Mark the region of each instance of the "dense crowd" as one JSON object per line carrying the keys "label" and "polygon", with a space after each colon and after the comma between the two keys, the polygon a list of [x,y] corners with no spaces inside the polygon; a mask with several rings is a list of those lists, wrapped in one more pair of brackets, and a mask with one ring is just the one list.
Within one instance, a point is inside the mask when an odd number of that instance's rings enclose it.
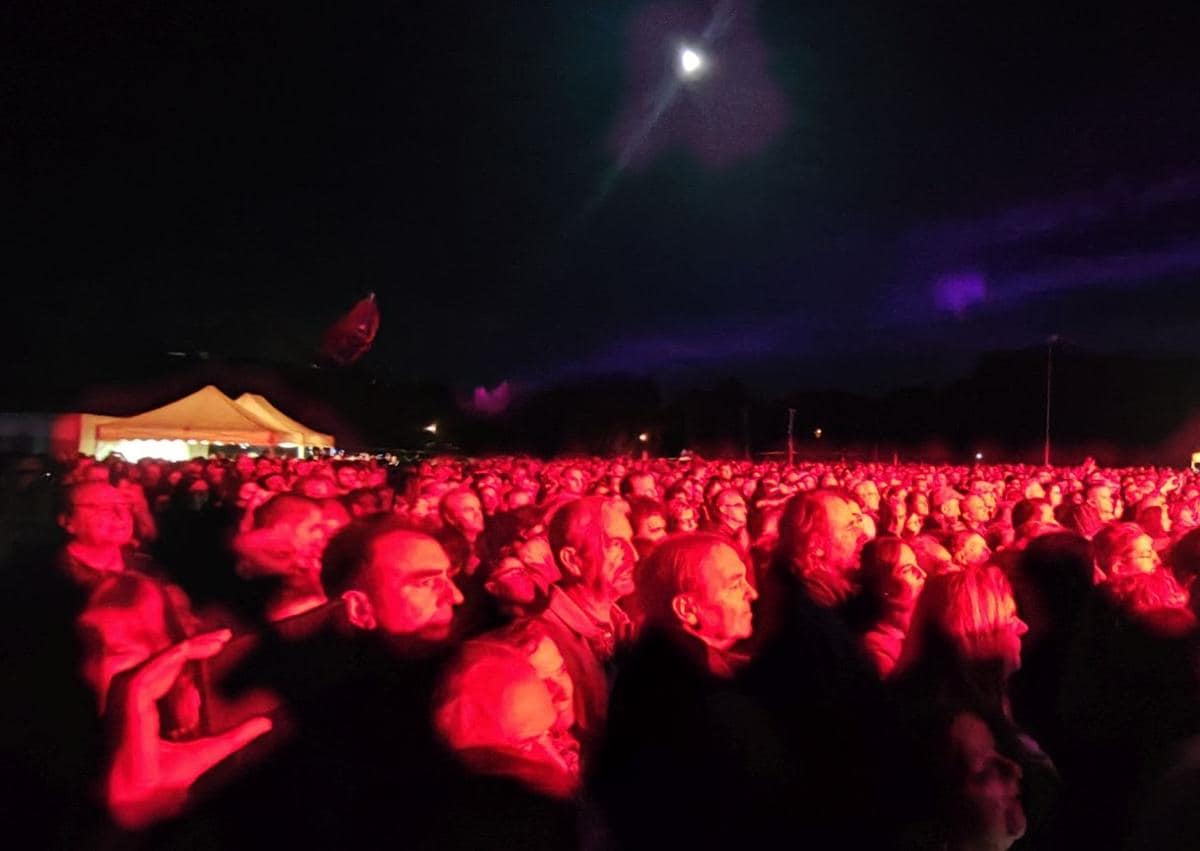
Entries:
{"label": "dense crowd", "polygon": [[240,457],[168,462],[78,457],[53,466],[28,458],[6,477],[4,501],[16,539],[4,569],[0,768],[11,831],[23,847],[559,847],[592,849],[769,847],[941,849],[1200,848],[1200,678],[1194,586],[1200,571],[1200,477],[1167,468],[888,465],[607,458],[435,458],[406,467],[365,460]]}

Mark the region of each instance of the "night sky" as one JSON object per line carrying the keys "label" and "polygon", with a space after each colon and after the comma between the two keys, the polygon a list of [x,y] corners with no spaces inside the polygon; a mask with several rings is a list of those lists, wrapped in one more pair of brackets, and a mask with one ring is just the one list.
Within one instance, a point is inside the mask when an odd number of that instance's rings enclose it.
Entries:
{"label": "night sky", "polygon": [[[5,357],[35,366],[50,348],[63,353],[196,351],[301,364],[313,358],[322,330],[368,291],[377,292],[383,326],[367,362],[397,376],[491,386],[503,380],[539,384],[607,372],[645,371],[669,382],[737,375],[765,386],[808,385],[864,389],[952,377],[985,350],[1041,345],[1051,333],[1087,349],[1200,354],[1200,3],[756,3],[618,2],[240,4],[133,2],[62,10],[46,2],[9,10],[0,35],[6,70],[0,86],[6,300]],[[684,43],[701,47],[710,63],[697,80],[678,81],[675,51]]]}

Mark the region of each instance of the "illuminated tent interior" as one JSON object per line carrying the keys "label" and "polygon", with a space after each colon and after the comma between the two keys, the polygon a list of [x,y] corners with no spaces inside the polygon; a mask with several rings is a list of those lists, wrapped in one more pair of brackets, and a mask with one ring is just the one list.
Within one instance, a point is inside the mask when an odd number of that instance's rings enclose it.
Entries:
{"label": "illuminated tent interior", "polygon": [[277,447],[302,449],[306,446],[333,447],[333,438],[307,428],[285,416],[264,399],[250,407],[242,406],[211,384],[183,398],[135,416],[109,419],[95,424],[95,454],[100,458],[116,451],[131,461],[146,457],[176,460],[207,456],[212,445],[236,445],[242,447]]}

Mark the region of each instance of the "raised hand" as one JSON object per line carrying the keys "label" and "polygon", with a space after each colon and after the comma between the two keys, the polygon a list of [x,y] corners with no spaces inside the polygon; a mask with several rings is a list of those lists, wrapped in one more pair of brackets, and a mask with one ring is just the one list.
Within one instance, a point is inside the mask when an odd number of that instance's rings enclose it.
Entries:
{"label": "raised hand", "polygon": [[158,700],[167,694],[189,661],[209,658],[219,653],[231,637],[229,629],[199,635],[180,642],[153,656],[120,683],[110,696],[110,707],[120,721],[119,739],[107,778],[106,799],[113,818],[126,829],[143,827],[176,813],[186,800],[187,791],[199,776],[271,729],[271,720],[262,716],[251,719],[220,735],[183,742],[172,742],[161,738]]}

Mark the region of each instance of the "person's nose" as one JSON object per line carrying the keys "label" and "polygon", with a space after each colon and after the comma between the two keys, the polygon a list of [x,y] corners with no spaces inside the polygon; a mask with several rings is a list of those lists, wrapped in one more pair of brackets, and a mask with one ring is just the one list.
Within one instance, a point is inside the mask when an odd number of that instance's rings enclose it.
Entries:
{"label": "person's nose", "polygon": [[461,605],[465,600],[464,596],[456,583],[451,579],[447,579],[451,594],[450,594],[453,605]]}

